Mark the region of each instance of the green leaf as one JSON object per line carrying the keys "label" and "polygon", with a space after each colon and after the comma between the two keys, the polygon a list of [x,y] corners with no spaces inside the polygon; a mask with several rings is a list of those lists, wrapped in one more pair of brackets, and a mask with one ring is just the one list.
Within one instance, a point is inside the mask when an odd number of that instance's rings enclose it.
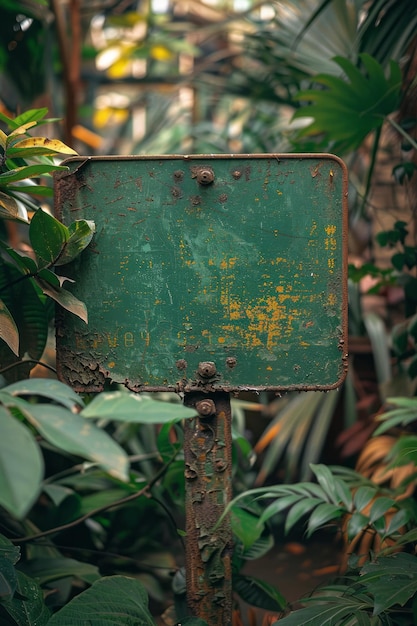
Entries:
{"label": "green leaf", "polygon": [[337,490],[336,484],[336,480],[331,472],[328,467],[322,464],[311,464],[311,468],[324,492],[328,495],[333,504],[339,505],[340,499]]}
{"label": "green leaf", "polygon": [[12,600],[1,605],[19,626],[45,626],[49,623],[50,613],[43,600],[43,593],[38,584],[33,580],[21,572],[17,572],[17,592]]}
{"label": "green leaf", "polygon": [[3,535],[0,534],[0,557],[8,560],[14,565],[19,561],[20,557],[20,547],[15,545],[7,538]]}
{"label": "green leaf", "polygon": [[19,519],[23,518],[36,500],[40,491],[43,474],[43,459],[36,441],[26,426],[13,417],[5,407],[0,406],[1,435],[0,440],[0,504],[10,513]]}
{"label": "green leaf", "polygon": [[17,573],[12,562],[4,557],[0,556],[0,604],[4,602],[10,601],[13,597],[17,588],[18,581],[17,578]]}
{"label": "green leaf", "polygon": [[59,381],[54,380],[31,378],[7,386],[2,389],[2,392],[6,392],[12,396],[34,396],[43,397],[59,403],[71,410],[77,407],[83,407],[84,403],[81,397],[77,394],[67,385]]}
{"label": "green leaf", "polygon": [[39,164],[37,165],[31,165],[19,167],[0,174],[0,187],[4,187],[12,182],[20,181],[29,178],[35,178],[56,171],[66,171],[68,168],[64,166]]}
{"label": "green leaf", "polygon": [[85,563],[74,559],[62,557],[50,558],[43,557],[25,560],[22,564],[19,569],[32,578],[40,585],[43,586],[51,582],[67,577],[74,577],[90,584],[101,578],[98,567],[89,563]]}
{"label": "green leaf", "polygon": [[413,379],[417,377],[417,356],[414,356],[411,360],[408,366],[408,374],[411,379]]}
{"label": "green leaf", "polygon": [[361,513],[355,512],[351,517],[348,522],[347,527],[347,531],[348,539],[351,540],[359,534],[368,527],[369,523],[369,517],[368,517]]}
{"label": "green leaf", "polygon": [[416,340],[417,340],[417,315],[413,315],[408,321],[408,331],[412,337]]}
{"label": "green leaf", "polygon": [[19,354],[19,332],[16,324],[10,312],[3,301],[0,299],[0,339],[6,342],[9,347],[17,357]]}
{"label": "green leaf", "polygon": [[393,327],[391,335],[393,346],[397,355],[403,355],[407,348],[408,344],[408,335],[409,333],[408,322],[401,322]]}
{"label": "green leaf", "polygon": [[299,132],[299,138],[317,133],[325,135],[329,142],[339,143],[343,150],[355,150],[370,132],[379,129],[388,115],[397,109],[399,101],[402,81],[400,68],[395,62],[390,63],[390,74],[386,79],[382,66],[368,54],[363,53],[359,56],[364,70],[359,70],[349,59],[338,56],[333,59],[343,70],[347,77],[346,81],[329,74],[321,74],[314,77],[314,82],[325,88],[305,90],[298,93],[294,99],[310,103],[302,106],[295,113],[294,118],[311,117],[315,120]]}
{"label": "green leaf", "polygon": [[415,556],[405,553],[400,553],[387,557],[379,557],[377,561],[368,563],[361,569],[361,584],[365,585],[368,591],[374,598],[374,615],[379,615],[397,604],[404,606],[417,592],[417,560]]}
{"label": "green leaf", "polygon": [[53,196],[54,192],[52,188],[44,185],[38,185],[34,183],[30,185],[25,185],[25,184],[13,186],[14,185],[7,185],[7,190],[9,191],[36,196],[51,197]]}
{"label": "green leaf", "polygon": [[371,501],[375,496],[377,492],[377,488],[365,485],[358,488],[354,494],[354,505],[360,513]]}
{"label": "green leaf", "polygon": [[40,209],[33,216],[30,224],[29,233],[30,241],[37,258],[44,262],[45,266],[52,266],[59,257],[65,245],[69,238],[69,229],[48,213]]}
{"label": "green leaf", "polygon": [[33,121],[37,122],[43,119],[48,112],[48,108],[44,107],[42,108],[30,109],[25,111],[17,116],[13,119],[9,118],[5,115],[0,113],[0,119],[6,123],[10,129],[15,129],[29,122]]}
{"label": "green leaf", "polygon": [[274,611],[281,611],[287,604],[285,599],[277,589],[265,582],[253,577],[238,574],[233,577],[233,588],[245,602],[253,606],[259,607],[265,610]]}
{"label": "green leaf", "polygon": [[107,419],[126,422],[153,424],[159,424],[169,422],[174,422],[196,416],[195,410],[176,403],[165,402],[153,399],[148,396],[144,396],[137,394],[117,391],[115,392],[103,392],[95,396],[93,399],[82,412],[82,416],[88,418],[94,418]]}
{"label": "green leaf", "polygon": [[391,258],[391,262],[394,268],[399,271],[402,271],[406,261],[406,257],[404,253],[399,252],[399,253],[394,254]]}
{"label": "green leaf", "polygon": [[271,551],[274,545],[274,539],[272,535],[268,532],[264,532],[248,549],[242,551],[241,557],[246,561],[258,559],[264,556]]}
{"label": "green leaf", "polygon": [[51,617],[48,626],[85,626],[88,622],[88,626],[156,626],[148,609],[148,601],[146,591],[138,580],[121,576],[110,576],[97,581],[88,589],[77,596]]}
{"label": "green leaf", "polygon": [[251,547],[256,540],[261,536],[263,529],[263,525],[258,523],[259,518],[243,508],[237,507],[233,507],[230,516],[231,527],[234,534],[241,542],[245,550]]}
{"label": "green leaf", "polygon": [[396,508],[397,503],[394,499],[385,497],[381,497],[376,499],[372,505],[371,510],[369,516],[369,523],[372,524],[385,515],[387,511],[394,507]]}
{"label": "green leaf", "polygon": [[[26,352],[31,359],[40,359],[46,343],[48,332],[48,324],[47,313],[44,303],[41,299],[31,279],[26,279],[14,265],[7,263],[0,257],[0,289],[3,295],[3,301],[13,317],[19,331],[19,357],[22,358]],[[5,344],[0,344],[0,361],[4,367],[19,360]],[[19,367],[17,371],[20,379],[25,368]],[[4,375],[9,379],[13,377],[13,371]],[[26,365],[28,373],[33,366]]]}
{"label": "green leaf", "polygon": [[86,220],[77,220],[70,225],[68,229],[69,231],[69,236],[62,253],[55,265],[63,265],[70,262],[82,252],[89,244],[95,232],[95,226],[94,222]]}
{"label": "green leaf", "polygon": [[344,598],[331,593],[331,588],[327,593],[311,597],[310,601],[318,603],[314,606],[311,606],[294,611],[287,616],[279,620],[279,626],[320,626],[360,626],[371,625],[369,614],[370,608],[363,602],[356,600],[348,595]]}
{"label": "green leaf", "polygon": [[293,505],[287,514],[285,525],[285,533],[288,534],[292,527],[302,520],[306,515],[310,514],[311,510],[322,503],[318,498],[309,498],[307,497]]}
{"label": "green leaf", "polygon": [[342,516],[346,511],[342,507],[335,505],[327,503],[323,503],[316,507],[316,509],[311,513],[308,522],[307,534],[309,538],[317,529],[321,528],[326,525],[330,521],[334,521]]}
{"label": "green leaf", "polygon": [[286,496],[280,497],[273,502],[265,509],[260,518],[260,523],[264,523],[277,514],[292,506],[301,499],[305,497],[300,494],[291,494]]}
{"label": "green leaf", "polygon": [[386,531],[387,536],[392,535],[397,532],[400,528],[404,527],[409,521],[411,516],[409,511],[405,509],[401,509],[395,513],[389,521]]}
{"label": "green leaf", "polygon": [[36,279],[39,279],[51,286],[52,288],[60,287],[60,280],[64,280],[57,276],[54,272],[47,268],[43,268],[37,272]]}
{"label": "green leaf", "polygon": [[85,304],[78,299],[69,291],[59,286],[55,286],[39,277],[34,277],[33,280],[39,287],[43,293],[51,298],[62,307],[78,317],[87,324],[88,322],[88,313]]}
{"label": "green leaf", "polygon": [[31,274],[36,273],[37,269],[37,265],[35,261],[31,257],[24,255],[20,254],[13,249],[7,246],[3,246],[1,242],[0,245],[7,253],[10,257],[16,264],[22,272],[26,274],[31,273]]}
{"label": "green leaf", "polygon": [[391,463],[391,466],[401,466],[411,462],[417,465],[417,435],[404,435],[397,439],[389,452],[388,458]]}
{"label": "green leaf", "polygon": [[104,431],[82,417],[58,406],[37,404],[32,406],[28,404],[24,415],[45,439],[58,448],[96,463],[111,475],[122,481],[128,481],[128,457],[124,450]]}

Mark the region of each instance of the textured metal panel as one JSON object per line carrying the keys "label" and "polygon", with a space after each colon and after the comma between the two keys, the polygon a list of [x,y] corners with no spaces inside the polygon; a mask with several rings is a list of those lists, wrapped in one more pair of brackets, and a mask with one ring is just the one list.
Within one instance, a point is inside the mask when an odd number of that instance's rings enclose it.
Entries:
{"label": "textured metal panel", "polygon": [[195,389],[235,391],[245,389],[331,389],[342,382],[346,368],[346,218],[347,174],[343,161],[332,155],[268,155],[217,155],[68,159],[69,171],[56,177],[56,212],[65,224],[82,217],[96,222],[94,241],[78,260],[60,271],[76,280],[71,290],[88,305],[89,325],[63,312],[58,315],[57,343],[59,376],[79,390],[100,390],[107,378],[137,390],[173,389],[187,391]]}

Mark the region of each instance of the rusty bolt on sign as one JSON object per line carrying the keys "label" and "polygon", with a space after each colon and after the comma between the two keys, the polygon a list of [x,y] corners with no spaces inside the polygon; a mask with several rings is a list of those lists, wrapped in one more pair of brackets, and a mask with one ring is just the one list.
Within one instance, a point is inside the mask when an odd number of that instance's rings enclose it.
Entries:
{"label": "rusty bolt on sign", "polygon": [[197,173],[197,182],[201,185],[207,185],[211,184],[214,180],[214,173],[212,169],[210,168],[203,168],[205,169],[200,169]]}
{"label": "rusty bolt on sign", "polygon": [[214,362],[200,362],[198,366],[198,373],[201,377],[206,378],[211,378],[215,376],[217,372],[216,366]]}
{"label": "rusty bolt on sign", "polygon": [[209,399],[204,399],[196,402],[195,407],[200,416],[208,417],[215,414],[216,410],[215,404],[213,400]]}

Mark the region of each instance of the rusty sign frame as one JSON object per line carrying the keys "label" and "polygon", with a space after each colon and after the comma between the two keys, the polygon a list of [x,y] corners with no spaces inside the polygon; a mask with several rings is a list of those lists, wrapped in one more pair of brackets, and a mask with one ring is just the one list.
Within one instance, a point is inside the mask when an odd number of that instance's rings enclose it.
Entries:
{"label": "rusty sign frame", "polygon": [[[69,158],[65,163],[70,169],[55,176],[56,214],[65,224],[78,218],[94,220],[98,228],[92,243],[76,262],[64,268],[64,274],[75,279],[73,293],[88,304],[89,326],[61,310],[57,317],[57,363],[59,376],[78,391],[100,392],[108,379],[121,383],[133,391],[234,392],[245,390],[327,390],[340,386],[347,372],[347,168],[341,159],[331,154],[231,154],[227,155],[185,155]],[[163,309],[153,336],[141,324],[141,307],[151,310]],[[141,351],[126,350],[127,359],[118,366],[120,351],[134,341],[135,323],[140,326]],[[137,239],[147,260],[136,259],[135,278],[127,270],[131,254],[137,255]],[[171,323],[173,294],[185,293]],[[149,380],[151,370],[168,358],[161,375]],[[219,229],[227,219],[234,220],[235,233]],[[151,348],[157,343],[173,346],[167,354]],[[118,310],[114,302],[123,291],[128,299]],[[167,286],[163,298],[154,288],[156,281]],[[144,360],[148,373],[130,372]],[[272,216],[273,226],[262,230],[262,221]],[[110,323],[119,324],[116,332],[105,335]],[[123,327],[124,308],[129,308],[128,325]],[[109,276],[113,279],[112,295],[107,298]],[[153,218],[151,231],[142,224]],[[253,282],[260,295],[249,293]],[[239,378],[239,368],[246,367],[245,377]],[[220,330],[216,329],[216,314],[221,318]],[[174,287],[169,288],[167,276],[174,279]],[[247,220],[252,224],[244,241]],[[170,259],[163,256],[171,245]],[[298,255],[291,263],[285,256]],[[286,254],[280,256],[276,250],[284,248]],[[125,241],[134,251],[122,248]],[[105,315],[106,306],[114,321]],[[220,253],[220,245],[230,249]]]}

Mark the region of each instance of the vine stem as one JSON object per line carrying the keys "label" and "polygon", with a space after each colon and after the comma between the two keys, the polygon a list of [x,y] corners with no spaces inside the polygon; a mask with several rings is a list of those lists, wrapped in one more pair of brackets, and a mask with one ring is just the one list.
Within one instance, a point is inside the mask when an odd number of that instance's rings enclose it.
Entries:
{"label": "vine stem", "polygon": [[148,484],[137,492],[109,504],[104,505],[95,509],[68,523],[34,534],[16,538],[10,539],[13,543],[22,544],[54,534],[58,533],[78,525],[90,518],[98,514],[134,500],[142,496],[148,495],[151,489],[156,483],[166,472],[169,467],[176,458],[176,453],[155,475]]}

